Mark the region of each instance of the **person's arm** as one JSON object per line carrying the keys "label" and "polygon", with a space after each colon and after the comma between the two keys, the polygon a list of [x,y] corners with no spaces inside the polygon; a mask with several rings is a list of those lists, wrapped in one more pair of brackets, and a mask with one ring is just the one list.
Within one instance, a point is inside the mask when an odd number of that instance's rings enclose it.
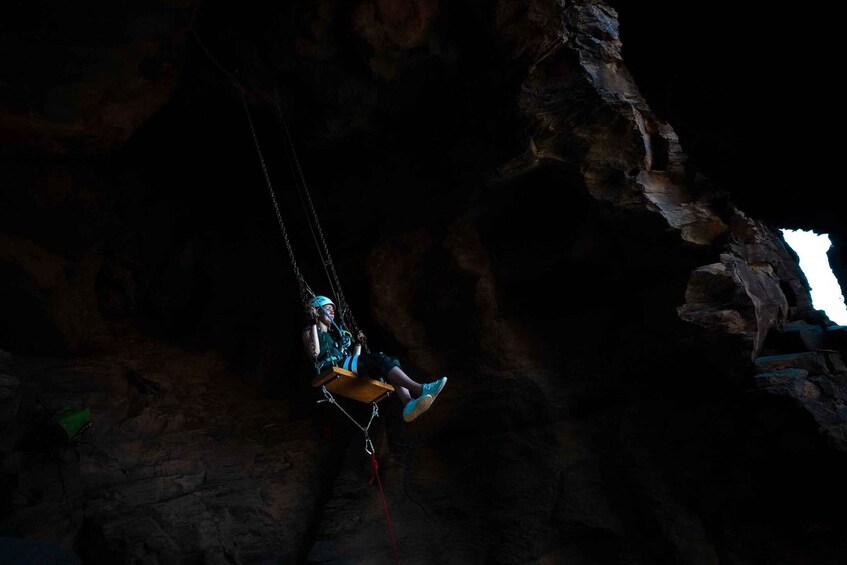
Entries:
{"label": "person's arm", "polygon": [[316,324],[311,324],[303,333],[302,340],[303,338],[303,345],[306,352],[313,360],[317,360],[321,352],[320,349],[320,343],[318,337]]}
{"label": "person's arm", "polygon": [[362,347],[360,342],[353,341],[352,334],[345,331],[343,335],[348,339],[348,343],[347,350],[349,353],[349,355],[360,355]]}

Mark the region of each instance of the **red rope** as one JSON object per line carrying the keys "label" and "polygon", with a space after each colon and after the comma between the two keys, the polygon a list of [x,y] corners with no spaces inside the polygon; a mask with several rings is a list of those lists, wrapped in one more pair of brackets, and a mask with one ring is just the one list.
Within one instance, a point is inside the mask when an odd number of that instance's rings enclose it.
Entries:
{"label": "red rope", "polygon": [[394,552],[395,559],[398,564],[400,563],[399,554],[389,516],[388,509],[378,471],[378,463],[374,453],[371,454],[372,460],[373,474],[369,482],[372,486],[375,478],[379,487],[379,489],[388,528]]}

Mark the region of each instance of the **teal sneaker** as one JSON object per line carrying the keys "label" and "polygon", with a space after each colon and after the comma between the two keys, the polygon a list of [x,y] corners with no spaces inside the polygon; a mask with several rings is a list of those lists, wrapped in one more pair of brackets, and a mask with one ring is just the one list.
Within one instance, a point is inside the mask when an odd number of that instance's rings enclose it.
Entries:
{"label": "teal sneaker", "polygon": [[404,408],[403,413],[403,418],[405,422],[410,422],[428,410],[433,401],[433,397],[429,395],[423,395],[418,398],[409,401]]}
{"label": "teal sneaker", "polygon": [[422,387],[423,388],[422,395],[431,395],[434,402],[435,399],[444,387],[447,381],[447,377],[443,377],[438,380],[431,383],[423,384]]}

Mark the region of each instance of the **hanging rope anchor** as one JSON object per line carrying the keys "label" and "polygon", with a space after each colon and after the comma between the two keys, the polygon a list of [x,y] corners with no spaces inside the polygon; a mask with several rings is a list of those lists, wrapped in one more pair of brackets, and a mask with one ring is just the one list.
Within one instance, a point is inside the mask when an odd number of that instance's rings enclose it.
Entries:
{"label": "hanging rope anchor", "polygon": [[365,451],[371,458],[372,474],[368,484],[373,485],[376,480],[379,489],[383,509],[396,562],[400,564],[399,553],[389,515],[387,503],[379,474],[379,467],[373,443],[369,435],[369,429],[375,418],[379,416],[379,410],[376,402],[372,402],[372,409],[370,418],[366,426],[359,424],[335,399],[326,386],[322,386],[322,390],[325,398],[317,401],[317,403],[321,403],[326,402],[334,405],[358,427],[363,433],[365,437]]}
{"label": "hanging rope anchor", "polygon": [[326,386],[322,386],[321,388],[325,398],[317,401],[317,403],[327,402],[334,405],[365,434],[365,451],[370,455],[374,454],[373,444],[369,436],[369,429],[375,418],[379,416],[379,410],[376,402],[372,402],[372,410],[370,418],[366,426],[360,425],[336,400]]}

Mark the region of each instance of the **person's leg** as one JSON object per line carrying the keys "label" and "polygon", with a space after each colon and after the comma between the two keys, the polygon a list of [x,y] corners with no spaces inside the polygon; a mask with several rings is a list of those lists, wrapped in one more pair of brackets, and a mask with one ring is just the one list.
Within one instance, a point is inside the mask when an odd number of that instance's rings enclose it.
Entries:
{"label": "person's leg", "polygon": [[[420,398],[421,396],[430,395],[433,401],[439,394],[446,384],[447,378],[443,377],[434,382],[423,384],[418,383],[412,379],[398,366],[394,366],[387,373],[386,378],[394,387],[398,393],[402,389],[403,393],[411,398]],[[404,406],[408,401],[401,397]]]}
{"label": "person's leg", "polygon": [[[403,417],[405,422],[410,422],[429,409],[437,395],[443,387],[446,382],[446,377],[441,379],[437,382],[426,385],[419,384],[409,377],[397,365],[387,373],[386,377],[394,387],[395,391],[403,406]],[[403,385],[413,386],[417,392],[413,400],[411,397],[410,389]]]}
{"label": "person's leg", "polygon": [[399,400],[403,406],[403,420],[409,422],[415,419],[421,414],[428,410],[432,403],[433,396],[423,393],[423,385],[415,381],[406,374],[400,366],[399,361],[380,352],[375,354],[359,354],[355,369],[359,374],[372,378],[381,378],[392,385]]}
{"label": "person's leg", "polygon": [[411,396],[408,389],[404,387],[400,386],[395,386],[395,393],[404,408],[408,402],[411,401]]}
{"label": "person's leg", "polygon": [[386,376],[387,380],[394,386],[396,391],[398,391],[398,397],[401,393],[399,392],[401,388],[407,396],[416,398],[420,396],[422,392],[422,385],[416,382],[407,375],[398,365],[390,369]]}

